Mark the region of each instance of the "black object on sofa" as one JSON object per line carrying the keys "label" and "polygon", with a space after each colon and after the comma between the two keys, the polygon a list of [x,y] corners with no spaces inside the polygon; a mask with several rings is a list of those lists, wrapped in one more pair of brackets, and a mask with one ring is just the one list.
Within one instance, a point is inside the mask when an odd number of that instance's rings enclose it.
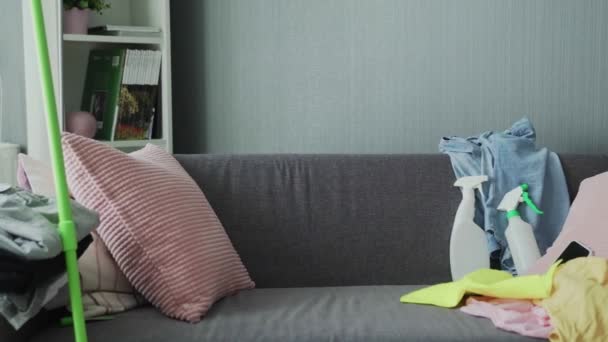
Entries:
{"label": "black object on sofa", "polygon": [[[450,280],[448,248],[453,218],[461,196],[453,186],[454,178],[448,158],[441,155],[177,155],[178,159],[204,191],[257,285],[257,289],[245,291],[217,302],[201,323],[192,325],[166,318],[149,306],[119,315],[111,321],[88,324],[89,339],[93,342],[204,341],[509,341],[534,340],[498,330],[487,320],[468,316],[456,310],[401,304],[398,297],[421,286]],[[562,160],[572,197],[583,179],[608,170],[608,158],[603,156],[563,155]],[[71,329],[53,325],[37,334],[33,341],[48,342],[71,341]]]}

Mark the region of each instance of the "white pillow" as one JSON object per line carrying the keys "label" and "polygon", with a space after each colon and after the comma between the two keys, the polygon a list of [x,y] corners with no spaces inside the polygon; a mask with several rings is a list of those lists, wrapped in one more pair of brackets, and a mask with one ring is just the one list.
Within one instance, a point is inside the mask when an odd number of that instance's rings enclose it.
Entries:
{"label": "white pillow", "polygon": [[[18,164],[22,167],[32,192],[36,194],[48,197],[55,197],[55,191],[54,180],[51,166],[45,163],[32,158],[25,154],[18,154]],[[23,187],[20,183],[19,185]]]}

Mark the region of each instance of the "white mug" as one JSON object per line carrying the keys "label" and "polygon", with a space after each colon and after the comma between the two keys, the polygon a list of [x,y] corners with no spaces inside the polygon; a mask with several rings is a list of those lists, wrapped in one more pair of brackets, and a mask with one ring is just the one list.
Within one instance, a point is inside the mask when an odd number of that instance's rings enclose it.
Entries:
{"label": "white mug", "polygon": [[20,150],[20,146],[16,144],[6,143],[0,143],[0,183],[3,183],[13,185],[17,185],[17,157]]}

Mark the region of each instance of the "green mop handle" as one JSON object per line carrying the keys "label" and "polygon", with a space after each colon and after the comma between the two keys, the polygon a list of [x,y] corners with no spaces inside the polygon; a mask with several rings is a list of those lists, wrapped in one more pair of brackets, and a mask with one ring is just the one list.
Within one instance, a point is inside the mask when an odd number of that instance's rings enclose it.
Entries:
{"label": "green mop handle", "polygon": [[84,316],[76,251],[77,247],[77,240],[74,222],[72,220],[72,214],[70,200],[66,178],[61,142],[61,136],[49,57],[41,0],[31,0],[34,31],[38,55],[39,69],[42,82],[44,105],[46,111],[49,143],[53,169],[59,215],[59,232],[62,242],[65,255],[74,332],[76,342],[87,342],[87,337]]}

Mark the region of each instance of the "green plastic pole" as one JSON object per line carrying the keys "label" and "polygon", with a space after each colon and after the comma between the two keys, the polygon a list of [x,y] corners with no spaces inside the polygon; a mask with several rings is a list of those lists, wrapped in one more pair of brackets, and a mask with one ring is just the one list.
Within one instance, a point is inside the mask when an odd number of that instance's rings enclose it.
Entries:
{"label": "green plastic pole", "polygon": [[76,251],[77,247],[77,240],[75,226],[73,221],[70,200],[66,178],[61,141],[61,136],[49,57],[41,0],[31,0],[34,30],[44,101],[44,107],[46,111],[49,144],[55,183],[59,216],[59,232],[62,242],[65,256],[73,324],[76,342],[87,342],[87,337],[84,316]]}

